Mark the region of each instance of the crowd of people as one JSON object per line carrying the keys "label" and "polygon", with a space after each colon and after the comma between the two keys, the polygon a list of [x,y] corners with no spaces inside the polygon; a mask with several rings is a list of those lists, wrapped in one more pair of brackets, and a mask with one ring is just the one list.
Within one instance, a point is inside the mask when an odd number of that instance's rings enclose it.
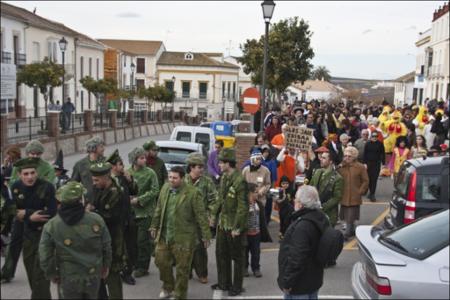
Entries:
{"label": "crowd of people", "polygon": [[[134,285],[137,278],[148,276],[152,257],[158,269],[162,287],[159,298],[186,298],[189,280],[196,274],[202,284],[208,283],[208,248],[214,236],[216,240],[215,257],[218,282],[212,285],[211,289],[227,291],[231,297],[244,293],[243,280],[252,274],[256,279],[263,276],[260,264],[261,243],[273,241],[268,229],[274,210],[278,211],[280,248],[278,284],[287,300],[301,295],[316,299],[323,282],[323,269],[335,265],[335,259],[320,265],[314,258],[322,233],[341,222],[345,240],[353,238],[364,196],[375,202],[378,176],[395,177],[405,159],[448,155],[448,103],[432,100],[423,105],[406,105],[398,109],[385,102],[379,105],[354,104],[350,101],[331,104],[324,101],[297,102],[282,109],[275,107],[264,117],[265,129],[256,135],[254,146],[248,149],[248,160],[238,166],[235,148],[225,148],[222,140],[216,140],[214,150],[205,158],[201,153],[191,153],[186,159],[186,168],[177,165],[167,171],[164,163],[158,156],[159,146],[151,140],[129,152],[127,156],[130,167],[126,169],[117,149],[106,157],[104,141],[96,136],[86,142],[87,155],[76,163],[69,178],[61,152],[53,165],[42,159],[44,146],[37,140],[30,141],[25,148],[26,158],[21,158],[21,150],[14,146],[7,149],[2,171],[2,229],[2,235],[10,237],[7,248],[2,244],[5,260],[1,274],[3,284],[13,280],[21,251],[33,299],[51,299],[50,282],[58,283],[59,298],[123,299],[122,283]],[[312,145],[306,152],[286,147],[288,125],[312,129]]]}

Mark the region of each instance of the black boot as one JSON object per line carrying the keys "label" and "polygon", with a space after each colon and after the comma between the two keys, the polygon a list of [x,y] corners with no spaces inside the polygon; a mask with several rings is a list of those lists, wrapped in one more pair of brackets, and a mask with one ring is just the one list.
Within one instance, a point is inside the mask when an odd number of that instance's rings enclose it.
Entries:
{"label": "black boot", "polygon": [[123,282],[129,285],[135,285],[136,283],[135,278],[130,274],[126,274],[122,273],[121,276]]}

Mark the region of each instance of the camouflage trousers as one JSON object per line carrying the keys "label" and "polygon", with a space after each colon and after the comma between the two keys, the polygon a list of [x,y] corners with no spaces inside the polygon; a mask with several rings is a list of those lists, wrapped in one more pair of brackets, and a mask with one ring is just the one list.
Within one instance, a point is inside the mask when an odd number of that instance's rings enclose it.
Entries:
{"label": "camouflage trousers", "polygon": [[58,286],[58,293],[59,299],[98,299],[98,295],[100,284],[100,277],[94,278],[83,280],[83,282],[74,281],[69,278],[61,278],[61,282]]}
{"label": "camouflage trousers", "polygon": [[153,241],[150,237],[149,231],[148,230],[150,226],[151,222],[151,217],[142,218],[136,219],[137,235],[136,251],[132,251],[137,254],[135,269],[137,270],[148,271],[150,264],[151,257],[153,253],[154,249],[154,245]]}
{"label": "camouflage trousers", "polygon": [[40,232],[36,232],[32,233],[27,233],[27,235],[23,240],[23,260],[25,267],[29,284],[32,292],[31,295],[31,299],[51,299],[50,286],[50,281],[46,279],[44,273],[40,267],[39,256],[38,250],[40,237]]}
{"label": "camouflage trousers", "polygon": [[[243,279],[245,264],[245,253],[247,242],[247,236],[244,232],[234,238],[231,235],[231,231],[226,231],[220,228],[217,229],[216,246],[216,258],[218,278],[218,283],[221,288],[228,289],[241,290],[243,286]],[[232,262],[234,262],[234,267],[232,273]]]}
{"label": "camouflage trousers", "polygon": [[[160,274],[160,279],[163,283],[163,289],[164,289],[170,292],[175,291],[175,299],[186,299],[187,295],[189,276],[191,269],[193,254],[194,250],[180,247],[172,243],[167,244],[162,241],[156,245],[155,262],[156,266],[159,268]],[[174,263],[176,268],[176,280],[174,279],[173,272],[173,267]]]}
{"label": "camouflage trousers", "polygon": [[201,240],[199,244],[195,249],[193,255],[192,266],[191,270],[194,269],[196,274],[199,278],[206,277],[208,276],[208,255],[207,250],[204,246],[203,242]]}

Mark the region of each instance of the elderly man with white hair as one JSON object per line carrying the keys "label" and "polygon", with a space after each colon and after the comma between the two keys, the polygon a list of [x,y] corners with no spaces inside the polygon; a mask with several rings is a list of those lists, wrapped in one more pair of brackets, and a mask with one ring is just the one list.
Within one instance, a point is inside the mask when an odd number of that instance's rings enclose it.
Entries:
{"label": "elderly man with white hair", "polygon": [[278,260],[279,268],[278,284],[284,293],[284,299],[317,299],[319,290],[323,283],[323,267],[319,264],[315,258],[316,253],[322,233],[330,226],[328,218],[322,211],[318,192],[314,186],[305,185],[300,187],[296,194],[295,201],[295,211],[292,215],[292,223],[288,229],[281,243]]}
{"label": "elderly man with white hair", "polygon": [[368,189],[369,180],[366,168],[365,166],[357,161],[358,151],[355,147],[349,146],[344,151],[344,158],[340,168],[338,169],[338,173],[344,178],[344,188],[341,202],[340,219],[345,221],[346,225],[346,229],[344,235],[347,240],[355,234],[355,221],[359,220],[360,210],[360,206],[362,203],[362,195],[366,194]]}
{"label": "elderly man with white hair", "polygon": [[355,141],[354,145],[358,150],[359,154],[358,155],[358,161],[361,162],[363,161],[364,149],[369,137],[369,130],[367,129],[363,129],[361,132],[361,136],[359,139]]}

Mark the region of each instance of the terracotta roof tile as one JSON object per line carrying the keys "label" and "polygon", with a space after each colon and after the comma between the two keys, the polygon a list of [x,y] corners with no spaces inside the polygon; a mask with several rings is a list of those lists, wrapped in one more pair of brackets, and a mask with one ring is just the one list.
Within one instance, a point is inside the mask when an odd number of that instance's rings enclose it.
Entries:
{"label": "terracotta roof tile", "polygon": [[130,40],[108,39],[97,39],[101,42],[113,48],[115,48],[131,54],[140,55],[156,55],[156,54],[162,45],[162,41],[157,41],[135,40]]}
{"label": "terracotta roof tile", "polygon": [[157,63],[157,65],[168,65],[191,66],[216,67],[232,68],[235,69],[239,69],[239,66],[226,62],[220,62],[214,59],[209,57],[208,54],[200,53],[192,53],[194,57],[193,60],[186,60],[184,59],[186,52],[171,52],[167,51],[162,54]]}
{"label": "terracotta roof tile", "polygon": [[396,82],[409,82],[414,81],[415,75],[415,71],[411,71],[413,72],[410,72],[394,80]]}
{"label": "terracotta roof tile", "polygon": [[338,92],[339,90],[337,87],[330,83],[326,81],[316,80],[306,80],[302,86],[301,82],[297,82],[293,84],[292,85],[297,88],[303,90],[321,91],[324,92]]}

